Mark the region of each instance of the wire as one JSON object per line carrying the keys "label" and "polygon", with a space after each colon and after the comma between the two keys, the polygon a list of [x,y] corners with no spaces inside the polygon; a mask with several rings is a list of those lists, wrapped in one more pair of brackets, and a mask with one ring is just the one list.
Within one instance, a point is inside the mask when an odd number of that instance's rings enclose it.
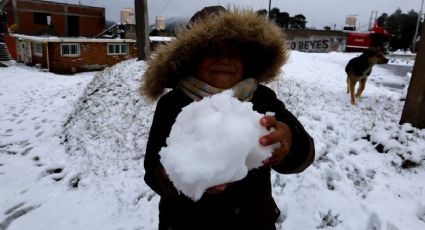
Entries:
{"label": "wire", "polygon": [[161,15],[168,5],[170,1],[171,0],[167,0],[166,4],[165,4],[159,12],[158,15],[159,17]]}

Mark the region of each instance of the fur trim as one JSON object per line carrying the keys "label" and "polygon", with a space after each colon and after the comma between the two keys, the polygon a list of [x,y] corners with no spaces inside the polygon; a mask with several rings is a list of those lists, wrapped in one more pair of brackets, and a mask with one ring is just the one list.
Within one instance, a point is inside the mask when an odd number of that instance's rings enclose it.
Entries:
{"label": "fur trim", "polygon": [[190,29],[185,29],[177,33],[176,39],[166,45],[159,47],[147,63],[148,66],[144,74],[141,92],[150,99],[154,100],[161,96],[165,88],[175,88],[178,82],[182,77],[193,75],[199,59],[205,51],[224,44],[238,47],[242,51],[242,55],[244,60],[244,74],[246,78],[250,77],[258,79],[259,82],[266,83],[274,79],[279,74],[281,66],[287,61],[287,53],[285,41],[283,33],[279,27],[252,11],[236,9],[230,12],[224,12],[217,16],[212,16],[192,24]]}

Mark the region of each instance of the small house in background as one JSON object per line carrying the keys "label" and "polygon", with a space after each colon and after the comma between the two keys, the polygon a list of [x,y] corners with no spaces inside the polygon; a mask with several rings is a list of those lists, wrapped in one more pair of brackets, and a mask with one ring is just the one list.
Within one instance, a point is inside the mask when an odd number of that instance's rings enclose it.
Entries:
{"label": "small house in background", "polygon": [[17,61],[47,69],[52,72],[65,74],[86,71],[99,70],[117,63],[137,56],[137,50],[135,37],[131,36],[134,25],[128,30],[128,37],[122,36],[126,29],[124,24],[117,24],[118,29],[114,30],[109,37],[106,32],[112,28],[105,29],[105,8],[36,0],[2,0],[0,4],[0,9],[7,14],[7,27],[4,39],[12,57]]}
{"label": "small house in background", "polygon": [[109,39],[60,37],[34,36],[18,34],[11,34],[17,41],[17,52],[18,56],[17,61],[47,69],[52,72],[64,74],[88,71],[100,70],[125,60],[137,57],[136,43],[134,39]]}

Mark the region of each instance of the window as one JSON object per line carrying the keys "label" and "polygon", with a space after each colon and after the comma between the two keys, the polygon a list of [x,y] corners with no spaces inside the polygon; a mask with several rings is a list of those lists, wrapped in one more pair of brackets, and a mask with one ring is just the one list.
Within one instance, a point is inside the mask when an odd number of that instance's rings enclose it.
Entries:
{"label": "window", "polygon": [[50,14],[46,13],[40,13],[36,12],[34,13],[33,14],[33,18],[34,24],[37,24],[48,25],[49,22],[50,24]]}
{"label": "window", "polygon": [[120,43],[116,44],[108,44],[107,54],[110,55],[124,55],[128,53],[128,44],[123,43]]}
{"label": "window", "polygon": [[33,51],[34,55],[38,56],[42,56],[43,54],[42,44],[40,43],[33,43]]}
{"label": "window", "polygon": [[61,56],[68,57],[76,57],[80,56],[80,44],[76,43],[65,43],[61,44]]}

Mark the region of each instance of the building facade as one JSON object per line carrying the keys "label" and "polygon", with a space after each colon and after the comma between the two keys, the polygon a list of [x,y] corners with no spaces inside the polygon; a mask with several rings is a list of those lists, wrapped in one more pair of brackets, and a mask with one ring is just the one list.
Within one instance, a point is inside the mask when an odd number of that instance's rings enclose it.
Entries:
{"label": "building facade", "polygon": [[102,32],[105,26],[105,8],[68,4],[54,2],[35,0],[3,0],[0,4],[0,8],[7,14],[8,20],[8,27],[12,29],[14,33],[30,35],[42,35],[46,34],[58,36],[77,37],[81,36],[88,37],[94,36]]}
{"label": "building facade", "polygon": [[131,39],[104,39],[90,38],[50,37],[46,37],[23,35],[15,34],[13,35],[17,42],[17,61],[42,68],[56,73],[65,74],[87,71],[99,70],[113,65],[119,62],[133,58],[137,56],[137,49],[135,40]]}
{"label": "building facade", "polygon": [[5,34],[4,39],[13,59],[26,64],[39,67],[55,73],[68,74],[85,71],[99,70],[117,63],[137,56],[136,40],[123,37],[106,38],[101,36],[105,30],[105,8],[54,2],[37,0],[4,0],[0,2],[0,9],[6,13],[7,21],[7,30]]}

